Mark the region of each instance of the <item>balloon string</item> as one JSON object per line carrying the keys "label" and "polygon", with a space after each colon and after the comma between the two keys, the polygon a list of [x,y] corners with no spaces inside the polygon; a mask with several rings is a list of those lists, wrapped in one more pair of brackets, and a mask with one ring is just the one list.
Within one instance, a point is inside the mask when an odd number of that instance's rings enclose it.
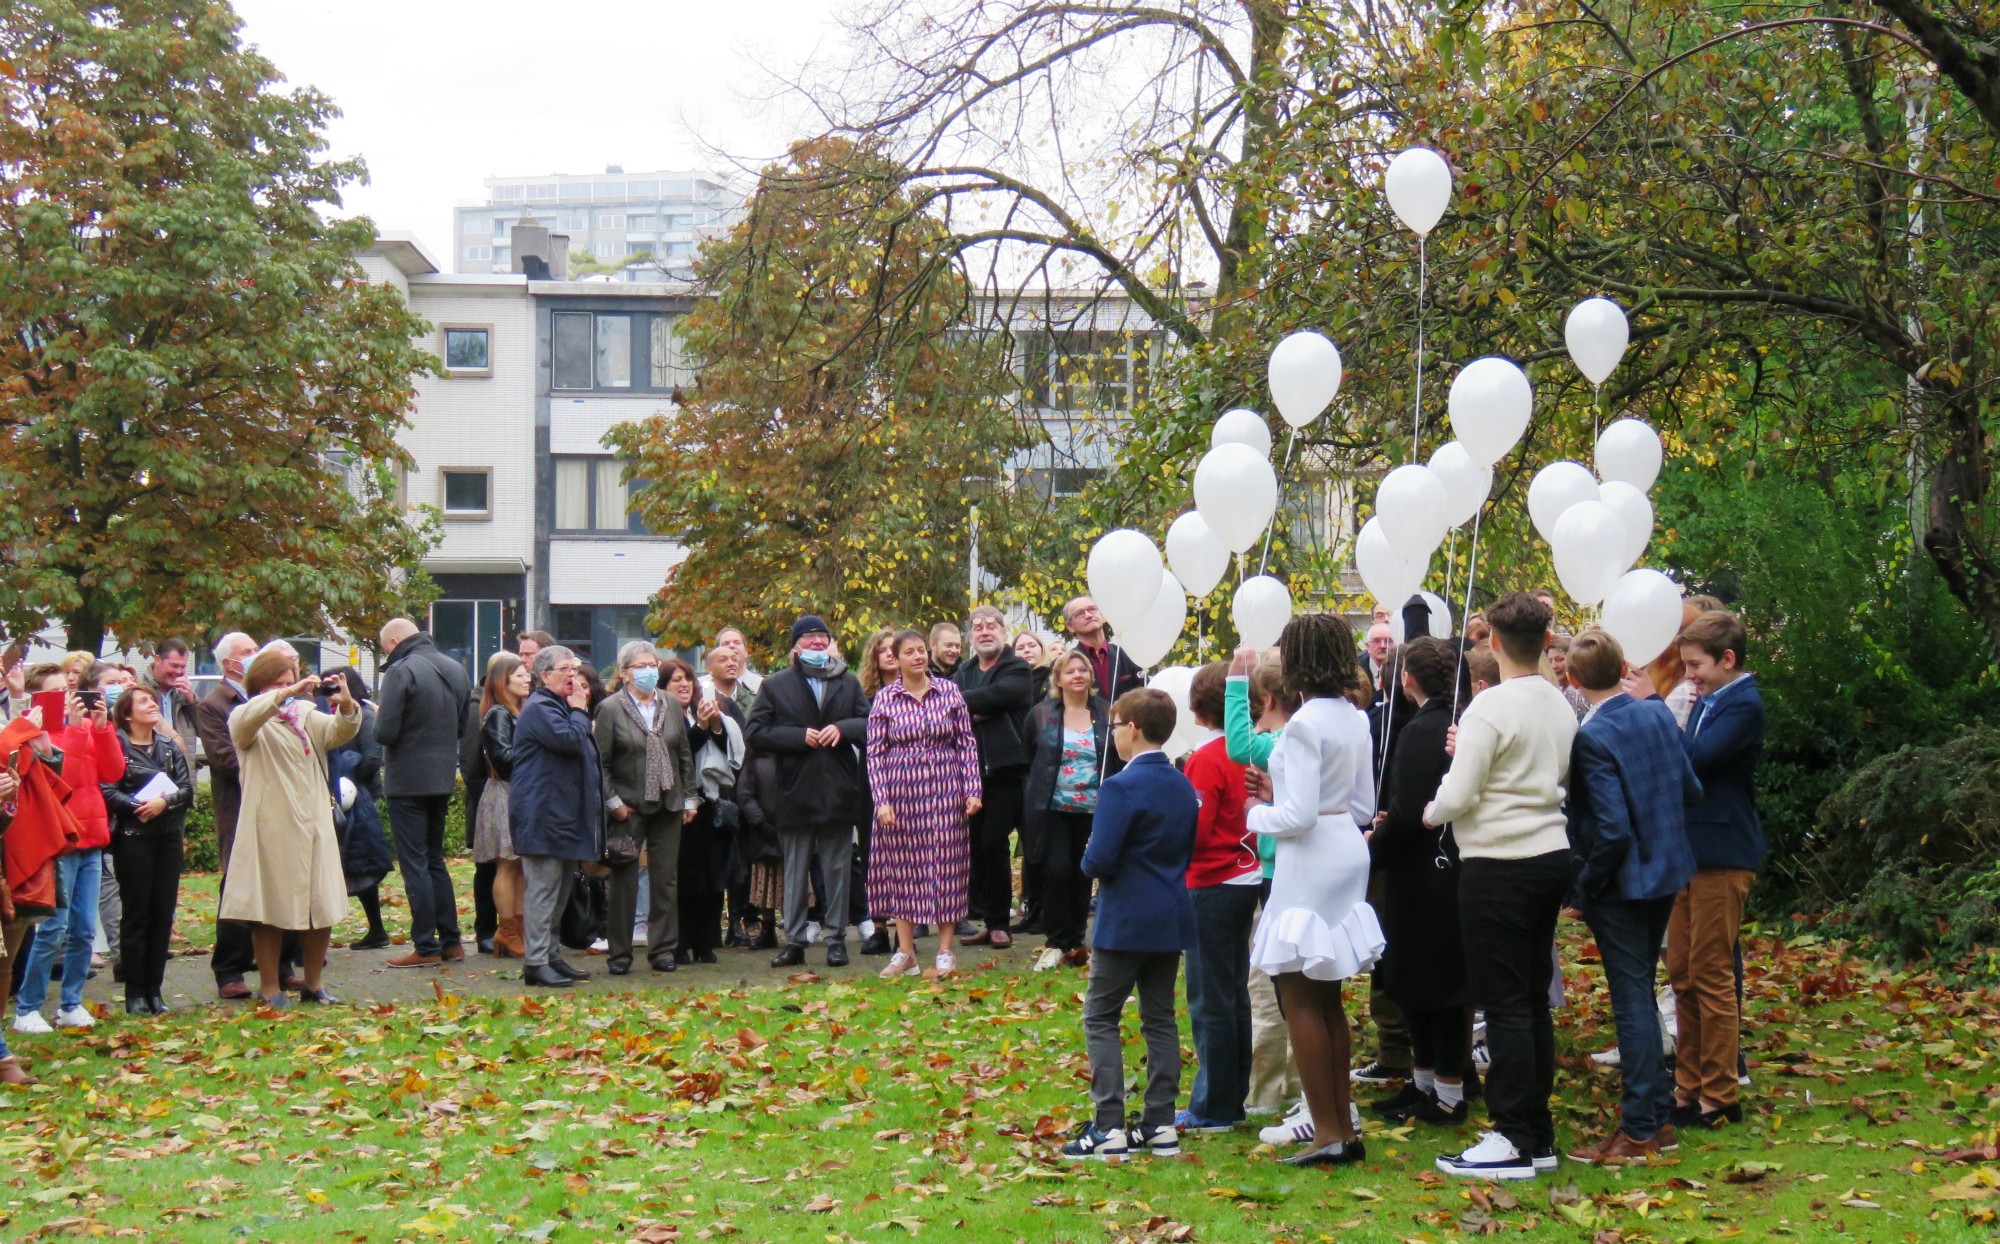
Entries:
{"label": "balloon string", "polygon": [[[1479,544],[1480,523],[1483,513],[1483,507],[1475,511],[1474,524],[1469,553],[1468,572],[1460,618],[1461,637],[1470,614],[1470,603],[1476,571],[1476,561]],[[1465,645],[1462,641],[1459,645],[1459,674],[1453,679],[1452,720],[1457,721],[1460,688],[1466,680],[1464,672],[1465,656]]]}
{"label": "balloon string", "polygon": [[1289,434],[1286,454],[1278,476],[1278,500],[1271,522],[1267,525],[1266,536],[1260,558],[1258,575],[1263,575],[1267,564],[1271,541],[1278,515],[1281,511],[1284,482],[1296,443],[1297,428],[1292,428]]}
{"label": "balloon string", "polygon": [[1426,237],[1419,233],[1420,278],[1419,283],[1419,311],[1417,323],[1416,376],[1413,416],[1412,461],[1416,460],[1420,453],[1421,403],[1422,399],[1426,309],[1427,303],[1427,262]]}
{"label": "balloon string", "polygon": [[1447,608],[1452,595],[1452,583],[1455,566],[1456,538],[1458,529],[1455,527],[1450,530],[1450,543],[1448,547],[1447,558],[1446,578],[1444,598]]}
{"label": "balloon string", "polygon": [[1596,443],[1600,433],[1600,422],[1602,410],[1602,396],[1601,383],[1593,383],[1593,435],[1592,442],[1593,466],[1595,461]]}

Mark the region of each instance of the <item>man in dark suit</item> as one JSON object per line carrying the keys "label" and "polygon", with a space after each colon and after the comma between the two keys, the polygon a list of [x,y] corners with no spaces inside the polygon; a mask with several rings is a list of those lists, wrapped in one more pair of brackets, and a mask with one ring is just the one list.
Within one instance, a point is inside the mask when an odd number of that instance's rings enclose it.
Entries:
{"label": "man in dark suit", "polygon": [[1687,812],[1687,833],[1697,871],[1678,897],[1668,926],[1666,959],[1677,1002],[1676,1126],[1709,1128],[1744,1118],[1737,1100],[1740,1010],[1735,955],[1746,896],[1767,849],[1755,801],[1755,774],[1764,739],[1765,710],[1753,676],[1742,668],[1747,633],[1740,619],[1724,610],[1709,610],[1691,621],[1681,634],[1679,652],[1698,696],[1681,739],[1703,789],[1703,796]]}
{"label": "man in dark suit", "polygon": [[964,940],[971,944],[989,944],[1001,950],[1012,946],[1010,927],[1012,900],[1011,837],[1021,828],[1024,789],[1029,757],[1025,739],[1026,721],[1033,697],[1033,672],[1011,647],[1004,617],[991,605],[973,608],[967,620],[974,656],[959,663],[954,677],[973,719],[982,770],[983,808],[969,820],[971,847],[968,915],[987,926]]}
{"label": "man in dark suit", "polygon": [[809,872],[816,859],[828,892],[820,896],[829,966],[845,966],[849,961],[844,934],[849,911],[848,889],[855,830],[866,808],[864,780],[856,749],[865,745],[867,705],[859,683],[832,650],[830,631],[820,618],[808,614],[794,622],[790,635],[791,667],[764,679],[745,732],[747,750],[776,757],[775,808],[766,810],[778,830],[782,848],[786,946],[770,962],[775,969],[800,965],[805,955]]}
{"label": "man in dark suit", "polygon": [[[238,760],[227,725],[230,713],[248,698],[242,682],[247,666],[259,648],[255,640],[243,632],[230,632],[217,641],[212,651],[223,678],[195,707],[196,728],[211,776],[210,787],[219,863],[226,879],[240,808],[242,793]],[[243,976],[256,963],[247,924],[218,921],[211,963],[220,998],[227,1000],[247,999],[252,996]],[[288,946],[286,963],[296,962]]]}
{"label": "man in dark suit", "polygon": [[1114,701],[1126,693],[1144,686],[1144,670],[1111,639],[1102,613],[1091,597],[1082,596],[1069,601],[1064,611],[1066,625],[1080,648],[1090,660],[1097,679],[1099,693],[1107,702]]}
{"label": "man in dark suit", "polygon": [[1672,715],[1660,700],[1634,700],[1619,690],[1625,656],[1614,638],[1594,628],[1572,640],[1566,674],[1591,706],[1572,745],[1566,814],[1569,834],[1579,865],[1574,894],[1600,949],[1617,1028],[1623,1089],[1620,1123],[1599,1143],[1570,1150],[1570,1157],[1595,1164],[1645,1161],[1676,1142],[1670,1121],[1672,1103],[1654,994],[1657,962],[1676,898],[1696,872],[1686,833],[1684,805],[1702,798],[1702,787],[1682,747]]}
{"label": "man in dark suit", "polygon": [[459,748],[467,723],[465,707],[470,694],[470,679],[461,664],[437,651],[431,639],[408,618],[392,618],[381,630],[380,641],[387,658],[382,673],[376,733],[385,750],[385,789],[393,839],[410,912],[412,950],[387,962],[391,968],[425,967],[464,958],[452,884],[444,858],[444,827],[459,772]]}
{"label": "man in dark suit", "polygon": [[[1083,1020],[1090,1065],[1094,1121],[1062,1151],[1065,1158],[1104,1158],[1129,1154],[1176,1156],[1180,1152],[1174,1123],[1181,1061],[1174,998],[1181,956],[1194,942],[1195,916],[1185,882],[1197,834],[1199,800],[1191,784],[1161,750],[1174,729],[1177,711],[1170,697],[1156,689],[1140,689],[1120,697],[1110,709],[1110,736],[1126,768],[1103,781],[1081,869],[1100,884]],[[1139,996],[1141,1029],[1147,1048],[1147,1080],[1140,1126],[1124,1129],[1125,1086],[1119,1016],[1136,986]]]}

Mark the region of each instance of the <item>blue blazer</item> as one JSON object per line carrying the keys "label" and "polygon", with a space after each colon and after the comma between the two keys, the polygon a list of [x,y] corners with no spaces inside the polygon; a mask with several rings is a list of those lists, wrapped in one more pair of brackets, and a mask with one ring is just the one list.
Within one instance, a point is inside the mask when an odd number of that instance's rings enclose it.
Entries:
{"label": "blue blazer", "polygon": [[1196,835],[1199,801],[1188,779],[1160,751],[1142,754],[1102,784],[1088,844],[1081,865],[1083,873],[1099,880],[1098,901],[1092,944],[1096,949],[1136,952],[1181,952],[1193,946],[1194,912],[1185,882]]}
{"label": "blue blazer", "polygon": [[1670,711],[1658,699],[1636,700],[1622,694],[1605,701],[1579,729],[1572,750],[1567,811],[1569,837],[1579,862],[1576,890],[1585,899],[1649,900],[1675,894],[1686,885],[1696,868],[1686,831],[1685,804],[1701,799],[1703,787],[1679,742],[1677,726]]}
{"label": "blue blazer", "polygon": [[1759,869],[1767,850],[1755,799],[1755,774],[1764,741],[1766,713],[1753,675],[1744,674],[1707,706],[1698,699],[1681,736],[1686,750],[1705,795],[1687,810],[1687,831],[1698,868]]}

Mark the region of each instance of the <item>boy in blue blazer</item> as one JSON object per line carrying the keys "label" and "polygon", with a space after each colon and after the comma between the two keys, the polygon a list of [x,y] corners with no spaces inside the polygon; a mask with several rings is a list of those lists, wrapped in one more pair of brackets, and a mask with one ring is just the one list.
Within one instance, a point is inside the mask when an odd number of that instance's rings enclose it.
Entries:
{"label": "boy in blue blazer", "polygon": [[1755,801],[1756,766],[1763,746],[1766,713],[1753,676],[1742,668],[1747,635],[1742,621],[1733,613],[1715,609],[1698,615],[1681,633],[1678,652],[1698,694],[1681,739],[1704,794],[1687,812],[1687,833],[1697,871],[1678,897],[1668,928],[1666,962],[1678,1003],[1675,1126],[1711,1128],[1744,1118],[1737,1100],[1740,1023],[1736,950],[1746,897],[1767,849]]}
{"label": "boy in blue blazer", "polygon": [[[1194,916],[1185,881],[1196,835],[1199,801],[1190,783],[1169,761],[1161,748],[1176,727],[1176,707],[1166,692],[1144,689],[1125,693],[1110,707],[1110,738],[1127,768],[1103,782],[1081,867],[1084,875],[1098,879],[1098,901],[1083,1022],[1090,1065],[1094,1117],[1062,1151],[1065,1159],[1108,1158],[1132,1155],[1176,1156],[1180,1153],[1174,1122],[1181,1062],[1174,992],[1182,953],[1193,944]],[[1147,1047],[1147,1080],[1140,1126],[1128,1132],[1124,1126],[1125,1096],[1119,1015],[1136,986],[1139,995],[1141,1028]]]}
{"label": "boy in blue blazer", "polygon": [[1673,1095],[1665,1064],[1654,987],[1661,947],[1678,894],[1696,871],[1686,834],[1684,804],[1701,798],[1702,788],[1685,753],[1671,712],[1658,699],[1636,700],[1620,691],[1625,656],[1615,638],[1594,628],[1571,641],[1566,672],[1590,706],[1572,746],[1566,815],[1569,837],[1579,866],[1574,888],[1584,918],[1595,934],[1613,1007],[1623,1082],[1621,1121],[1601,1142],[1569,1151],[1572,1159],[1607,1164],[1645,1160],[1678,1143],[1669,1121]]}

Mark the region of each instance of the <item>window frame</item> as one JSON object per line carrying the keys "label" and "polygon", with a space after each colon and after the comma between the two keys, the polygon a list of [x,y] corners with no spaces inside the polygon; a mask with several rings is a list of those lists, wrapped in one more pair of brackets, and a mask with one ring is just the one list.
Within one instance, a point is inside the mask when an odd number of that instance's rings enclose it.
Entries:
{"label": "window frame", "polygon": [[600,486],[599,473],[605,469],[617,470],[622,476],[629,460],[606,454],[550,454],[550,476],[552,489],[558,487],[562,463],[579,462],[586,464],[583,487],[586,501],[585,512],[587,526],[579,528],[559,526],[561,507],[558,497],[551,492],[551,536],[568,539],[610,539],[629,538],[660,539],[661,535],[647,528],[630,503],[633,492],[647,482],[642,476],[623,481],[627,509],[621,526],[612,527],[602,526],[597,512]]}
{"label": "window frame", "polygon": [[[487,378],[493,376],[493,325],[489,323],[447,322],[438,324],[439,357],[445,364],[445,379]],[[450,363],[450,334],[470,332],[484,333],[486,341],[486,366],[479,368],[453,368]]]}
{"label": "window frame", "polygon": [[[551,308],[547,331],[548,353],[548,387],[551,394],[596,394],[622,396],[669,395],[691,383],[696,370],[683,344],[662,370],[666,383],[654,384],[653,324],[665,320],[669,337],[678,342],[679,323],[687,313],[639,309],[628,310],[593,306],[580,308]],[[605,384],[598,365],[598,321],[605,317],[621,317],[630,321],[628,383],[621,385]],[[587,322],[581,341],[586,343],[588,383],[581,385],[563,383],[559,356],[559,327],[562,317],[584,317]]]}
{"label": "window frame", "polygon": [[[493,469],[490,465],[442,466],[437,468],[437,493],[439,512],[444,519],[455,521],[489,521],[493,516]],[[448,507],[448,478],[453,475],[482,477],[484,481],[485,505],[482,509],[453,509]]]}

